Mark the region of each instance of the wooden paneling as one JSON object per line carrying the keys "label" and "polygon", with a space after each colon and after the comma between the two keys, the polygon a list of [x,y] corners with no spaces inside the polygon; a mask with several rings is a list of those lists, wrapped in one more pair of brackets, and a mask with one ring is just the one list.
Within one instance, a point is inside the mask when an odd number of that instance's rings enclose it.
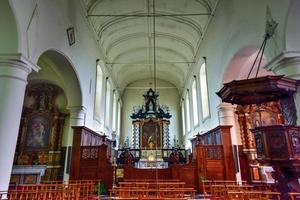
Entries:
{"label": "wooden paneling", "polygon": [[71,180],[90,179],[99,179],[103,181],[108,188],[112,188],[113,174],[113,168],[111,162],[111,141],[106,138],[106,136],[100,135],[85,127],[73,127],[74,131],[73,142],[71,167],[70,178]]}
{"label": "wooden paneling", "polygon": [[125,166],[124,167],[124,179],[172,179],[172,175],[171,170],[170,168],[162,169],[140,169],[132,167],[132,166],[127,165]]}
{"label": "wooden paneling", "polygon": [[140,169],[127,165],[123,167],[124,171],[124,179],[134,179],[138,180],[149,179],[174,179],[179,180],[186,183],[186,187],[189,187],[196,188],[197,185],[196,180],[197,182],[196,170],[196,166],[191,164],[189,165],[175,165],[171,167],[163,169]]}
{"label": "wooden paneling", "polygon": [[197,170],[196,168],[197,174],[198,179],[197,181],[199,185],[200,179],[213,180],[236,180],[235,171],[235,165],[233,155],[232,145],[231,141],[230,130],[231,126],[219,126],[201,135],[197,135],[197,139],[195,140],[198,144],[196,145],[197,163],[196,161]]}
{"label": "wooden paneling", "polygon": [[177,179],[181,181],[186,183],[186,187],[195,188],[196,188],[197,184],[196,166],[195,164],[190,164],[186,165],[175,165],[171,167],[172,175],[172,179]]}
{"label": "wooden paneling", "polygon": [[223,160],[206,160],[206,176],[205,178],[209,180],[226,180],[226,177],[224,171],[224,165]]}

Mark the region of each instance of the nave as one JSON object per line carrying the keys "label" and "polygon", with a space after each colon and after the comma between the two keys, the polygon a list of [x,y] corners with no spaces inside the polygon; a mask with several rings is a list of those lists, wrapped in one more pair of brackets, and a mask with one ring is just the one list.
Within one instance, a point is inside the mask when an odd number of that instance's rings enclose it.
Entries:
{"label": "nave", "polygon": [[0,200],[28,200],[139,199],[234,199],[289,200],[300,199],[300,29],[300,0],[63,0],[0,0]]}

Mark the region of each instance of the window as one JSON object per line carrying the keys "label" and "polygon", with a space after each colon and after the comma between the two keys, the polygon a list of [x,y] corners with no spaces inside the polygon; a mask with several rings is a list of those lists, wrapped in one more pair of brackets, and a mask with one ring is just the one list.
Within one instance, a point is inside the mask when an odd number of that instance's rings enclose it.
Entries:
{"label": "window", "polygon": [[210,113],[209,106],[208,92],[207,79],[206,68],[206,64],[205,62],[201,65],[200,72],[200,89],[201,97],[202,111],[202,115],[203,119],[205,119],[209,117]]}
{"label": "window", "polygon": [[186,112],[186,128],[188,133],[191,129],[190,124],[190,111],[189,96],[189,92],[187,92],[186,95],[185,104],[186,102],[185,106],[186,104],[186,110],[185,108]]}
{"label": "window", "polygon": [[113,94],[113,113],[112,111],[113,115],[113,122],[112,131],[116,131],[117,127],[117,116],[118,118],[117,113],[118,115],[117,110],[117,98],[116,91],[114,91]]}
{"label": "window", "polygon": [[199,122],[198,117],[198,110],[197,95],[196,82],[196,78],[194,78],[192,85],[192,95],[193,111],[193,118],[194,126],[197,126]]}
{"label": "window", "polygon": [[117,108],[118,112],[117,118],[118,116],[117,125],[117,130],[119,136],[120,134],[120,130],[121,126],[120,128],[121,122],[121,104],[119,99],[118,102],[118,110]]}
{"label": "window", "polygon": [[106,80],[106,101],[105,105],[106,103],[105,108],[105,126],[108,127],[109,127],[110,121],[110,112],[111,96],[110,98],[111,92],[111,88],[108,77]]}
{"label": "window", "polygon": [[101,109],[101,99],[102,95],[103,79],[103,73],[101,67],[97,61],[96,72],[96,83],[95,94],[94,111],[94,118],[99,121],[100,121]]}
{"label": "window", "polygon": [[183,135],[185,135],[185,115],[184,111],[185,113],[184,104],[186,102],[182,101],[182,107],[181,105],[182,111],[181,110],[182,114],[182,125]]}

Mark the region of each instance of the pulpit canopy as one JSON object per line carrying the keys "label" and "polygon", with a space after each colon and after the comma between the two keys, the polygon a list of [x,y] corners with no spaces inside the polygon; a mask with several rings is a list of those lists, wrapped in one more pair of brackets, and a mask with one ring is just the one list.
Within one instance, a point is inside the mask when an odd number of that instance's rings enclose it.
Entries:
{"label": "pulpit canopy", "polygon": [[277,101],[278,100],[287,97],[291,94],[295,93],[297,90],[298,81],[293,79],[288,78],[281,75],[275,76],[267,76],[249,79],[239,80],[235,80],[228,83],[225,83],[223,87],[220,91],[216,93],[222,100],[224,102],[241,105],[259,104],[265,102]]}

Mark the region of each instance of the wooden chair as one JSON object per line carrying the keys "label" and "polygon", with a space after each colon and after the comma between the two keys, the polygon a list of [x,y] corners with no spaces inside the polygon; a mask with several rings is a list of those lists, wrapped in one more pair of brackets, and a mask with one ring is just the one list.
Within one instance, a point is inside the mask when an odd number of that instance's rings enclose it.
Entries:
{"label": "wooden chair", "polygon": [[261,200],[272,200],[270,199],[275,200],[280,200],[280,193],[278,192],[274,192],[266,191],[262,193],[262,195]]}
{"label": "wooden chair", "polygon": [[244,198],[244,192],[240,191],[227,191],[226,198],[232,200],[243,200]]}
{"label": "wooden chair", "polygon": [[296,193],[292,192],[294,193],[289,193],[289,196],[291,200],[300,200],[300,193]]}
{"label": "wooden chair", "polygon": [[211,194],[211,190],[210,190],[212,182],[211,180],[202,180],[200,184],[200,191],[202,191],[204,195],[204,197],[205,197]]}

